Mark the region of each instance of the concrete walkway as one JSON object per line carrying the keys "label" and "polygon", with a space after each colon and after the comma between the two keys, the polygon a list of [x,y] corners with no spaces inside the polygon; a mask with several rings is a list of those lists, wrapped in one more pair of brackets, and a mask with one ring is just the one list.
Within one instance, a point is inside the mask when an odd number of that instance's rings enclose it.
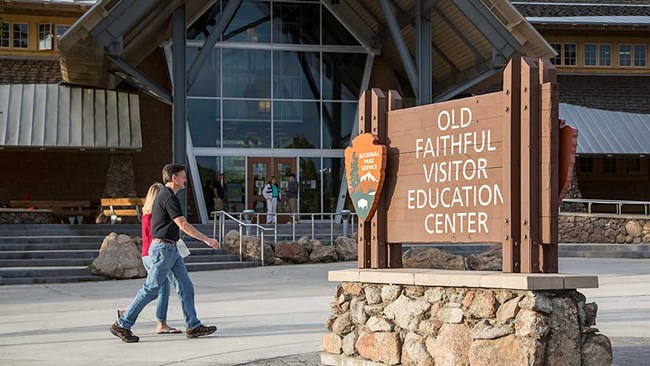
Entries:
{"label": "concrete walkway", "polygon": [[[316,353],[324,328],[324,322],[330,313],[329,304],[333,297],[335,284],[327,282],[327,270],[354,267],[355,263],[332,264],[271,267],[192,273],[197,295],[196,301],[199,316],[205,324],[218,324],[219,330],[215,336],[188,341],[183,335],[155,335],[154,304],[147,307],[133,330],[142,340],[137,344],[124,344],[109,333],[108,327],[114,320],[116,308],[126,306],[144,280],[115,281],[94,283],[14,286],[0,286],[0,365],[120,365],[124,364],[145,365],[239,365],[317,365]],[[594,259],[579,259],[561,258],[561,271],[573,273],[589,273],[601,275],[601,289],[583,291],[590,301],[597,301],[600,307],[597,327],[612,339],[615,346],[615,365],[644,365],[650,357],[650,260]],[[170,301],[169,322],[174,326],[183,326],[182,313],[174,296]]]}

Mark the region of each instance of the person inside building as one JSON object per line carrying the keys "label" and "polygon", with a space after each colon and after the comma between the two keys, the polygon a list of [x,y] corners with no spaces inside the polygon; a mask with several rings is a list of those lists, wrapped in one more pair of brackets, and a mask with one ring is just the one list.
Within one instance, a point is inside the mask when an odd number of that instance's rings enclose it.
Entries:
{"label": "person inside building", "polygon": [[[153,239],[151,228],[151,213],[154,202],[158,194],[164,187],[161,183],[154,183],[149,189],[142,210],[143,214],[142,219],[141,231],[142,235],[142,259],[145,269],[150,272],[153,262],[149,254],[149,250]],[[182,333],[181,330],[169,326],[166,322],[169,299],[170,291],[170,283],[177,287],[173,273],[170,273],[160,286],[160,290],[158,294],[156,305],[156,313],[157,323],[156,330],[157,334],[171,334]],[[126,309],[119,309],[117,313],[118,318],[124,313]]]}
{"label": "person inside building", "polygon": [[223,174],[219,173],[215,176],[215,180],[213,184],[214,210],[217,211],[223,211],[224,207],[225,192],[223,184]]}
{"label": "person inside building", "polygon": [[187,338],[195,338],[212,334],[217,330],[217,326],[204,326],[197,317],[194,301],[194,288],[182,257],[176,247],[180,237],[180,230],[215,249],[221,247],[216,239],[209,238],[185,220],[180,200],[176,195],[178,191],[185,188],[186,179],[185,166],[177,164],[166,164],[162,172],[163,181],[165,186],[156,197],[152,209],[151,225],[152,231],[152,242],[148,252],[152,259],[152,264],[145,283],[136,295],[131,304],[119,318],[110,328],[111,333],[125,342],[130,343],[138,342],[139,338],[132,333],[131,328],[146,305],[157,297],[170,272],[175,276],[177,288],[187,327],[186,334]]}
{"label": "person inside building", "polygon": [[267,224],[274,223],[276,222],[276,216],[278,201],[280,197],[280,191],[278,186],[276,177],[272,176],[269,181],[265,186],[263,190],[263,196],[266,200],[267,206],[267,215],[266,220]]}
{"label": "person inside building", "polygon": [[[284,191],[288,201],[289,208],[289,212],[295,214],[297,213],[297,206],[299,191],[299,184],[296,178],[295,174],[291,173],[289,176],[289,181],[287,187]],[[294,222],[299,222],[299,215],[295,215],[291,218],[296,220]]]}

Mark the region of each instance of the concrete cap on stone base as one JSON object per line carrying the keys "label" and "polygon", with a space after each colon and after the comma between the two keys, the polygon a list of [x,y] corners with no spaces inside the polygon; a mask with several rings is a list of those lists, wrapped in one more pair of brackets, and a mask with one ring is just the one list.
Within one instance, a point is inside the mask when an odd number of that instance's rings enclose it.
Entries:
{"label": "concrete cap on stone base", "polygon": [[598,288],[598,276],[566,274],[535,274],[509,273],[486,271],[463,271],[399,268],[401,269],[353,269],[330,271],[328,275],[328,280],[334,282],[358,282],[384,284],[415,285],[420,286],[459,287],[477,288],[495,288],[521,290],[559,290],[585,288]]}

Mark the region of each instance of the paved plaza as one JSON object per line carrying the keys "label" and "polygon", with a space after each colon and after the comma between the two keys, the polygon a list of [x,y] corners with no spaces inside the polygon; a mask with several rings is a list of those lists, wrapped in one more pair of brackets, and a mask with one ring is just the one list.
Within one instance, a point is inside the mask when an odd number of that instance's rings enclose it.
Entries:
{"label": "paved plaza", "polygon": [[[116,308],[126,306],[144,280],[110,281],[92,283],[7,286],[0,287],[0,365],[177,365],[253,365],[274,366],[318,364],[318,348],[336,284],[327,282],[327,270],[354,268],[355,262],[333,264],[282,266],[221,271],[191,273],[196,289],[198,315],[205,324],[217,324],[219,329],[215,336],[192,340],[186,339],[184,335],[155,335],[154,304],[147,307],[133,330],[142,340],[136,344],[125,344],[110,334],[108,328],[114,320]],[[595,274],[600,276],[601,288],[583,291],[589,301],[596,301],[599,306],[597,327],[612,339],[614,346],[614,365],[647,365],[650,358],[650,260],[608,259],[578,259],[560,258],[561,272]],[[171,297],[169,313],[169,324],[179,327],[184,324],[177,298]]]}

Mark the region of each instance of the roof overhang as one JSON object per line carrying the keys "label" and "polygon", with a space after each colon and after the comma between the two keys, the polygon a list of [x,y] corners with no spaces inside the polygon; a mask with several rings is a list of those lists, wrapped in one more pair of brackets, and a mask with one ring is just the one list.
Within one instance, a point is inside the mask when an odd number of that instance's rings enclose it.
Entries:
{"label": "roof overhang", "polygon": [[[549,58],[555,56],[555,52],[542,37],[507,0],[421,0],[425,16],[431,17],[432,60],[431,64],[433,85],[437,95],[447,95],[452,91],[461,92],[475,83],[475,77],[483,77],[492,70],[499,70],[509,58],[525,55],[535,58]],[[63,79],[69,83],[108,88],[115,87],[116,79],[111,73],[115,68],[109,57],[118,53],[128,63],[137,66],[157,48],[167,43],[171,38],[171,15],[175,8],[182,4],[184,0],[99,0],[60,40],[61,62]],[[378,0],[343,0],[336,2],[321,0],[322,4],[331,11],[370,53],[383,55],[398,73],[405,74],[395,42],[387,30],[388,24]],[[416,54],[415,7],[413,0],[391,0],[392,8],[398,21],[400,31],[411,55]],[[187,25],[191,25],[203,12],[213,5],[214,0],[186,0]]]}
{"label": "roof overhang", "polygon": [[14,84],[0,86],[0,148],[20,148],[102,150],[138,150],[142,148],[139,100],[139,95],[107,90],[84,88],[53,84]]}

